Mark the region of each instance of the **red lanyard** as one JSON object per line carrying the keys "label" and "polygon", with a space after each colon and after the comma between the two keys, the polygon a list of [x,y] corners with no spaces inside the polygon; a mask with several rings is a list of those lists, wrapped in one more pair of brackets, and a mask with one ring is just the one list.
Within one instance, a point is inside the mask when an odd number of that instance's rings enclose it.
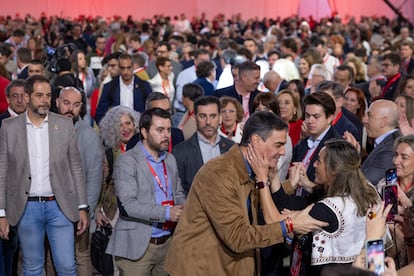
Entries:
{"label": "red lanyard", "polygon": [[159,177],[152,166],[148,160],[146,160],[151,173],[154,177],[159,187],[165,195],[168,200],[168,176],[166,166],[164,161],[162,161],[163,167],[164,172],[165,184],[166,189],[165,190]]}
{"label": "red lanyard", "polygon": [[223,123],[221,126],[221,131],[228,136],[228,140],[229,139],[234,136],[235,136],[237,128],[237,122],[233,131],[226,131],[226,128],[225,130]]}
{"label": "red lanyard", "polygon": [[125,153],[126,149],[126,145],[121,142],[120,141],[119,146],[121,153]]}
{"label": "red lanyard", "polygon": [[[303,163],[304,166],[306,170],[307,170],[310,163],[312,159],[316,152],[317,147],[315,146],[313,151],[311,155],[308,160],[305,160],[307,161]],[[306,157],[311,149],[308,149],[308,150],[305,155],[305,159]]]}
{"label": "red lanyard", "polygon": [[382,91],[382,95],[380,96],[384,97],[385,94],[388,89],[402,76],[400,75],[402,74],[398,73],[392,77],[389,81],[387,81],[385,86]]}
{"label": "red lanyard", "polygon": [[187,116],[179,127],[181,130],[185,127],[184,126],[193,115],[194,113],[194,111],[190,112],[188,112]]}
{"label": "red lanyard", "polygon": [[[168,82],[167,86],[165,85],[163,79],[162,82],[162,87],[165,95],[169,98],[169,96],[170,86]],[[168,88],[168,92],[167,90]]]}
{"label": "red lanyard", "polygon": [[342,116],[342,112],[341,110],[332,122],[332,126],[336,125],[336,124],[340,119]]}

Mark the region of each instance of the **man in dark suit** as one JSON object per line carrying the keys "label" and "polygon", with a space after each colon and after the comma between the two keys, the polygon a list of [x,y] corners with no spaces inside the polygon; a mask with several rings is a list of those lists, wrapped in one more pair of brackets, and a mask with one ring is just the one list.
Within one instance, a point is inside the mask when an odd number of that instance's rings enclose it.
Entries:
{"label": "man in dark suit", "polygon": [[[165,94],[158,92],[153,92],[147,97],[145,105],[145,109],[148,110],[154,108],[160,108],[167,111],[171,114],[171,103],[169,99]],[[184,136],[182,130],[179,129],[172,126],[171,131],[171,140],[169,145],[168,152],[172,152],[172,149],[178,144],[184,141]],[[136,133],[130,140],[127,145],[127,150],[128,150],[134,147],[140,139],[140,133]]]}
{"label": "man in dark suit", "polygon": [[399,54],[395,53],[384,54],[381,64],[382,68],[382,73],[387,79],[384,87],[382,88],[378,83],[374,82],[370,83],[369,91],[371,95],[371,101],[378,99],[386,99],[393,100],[399,84],[402,74],[400,73],[401,63],[401,58]]}
{"label": "man in dark suit", "polygon": [[263,84],[269,91],[269,92],[274,94],[275,95],[280,91],[286,88],[287,86],[287,81],[281,78],[281,76],[276,71],[270,70],[263,77]]}
{"label": "man in dark suit", "polygon": [[414,50],[414,43],[411,41],[405,41],[401,43],[400,49],[400,53],[402,61],[401,66],[401,71],[402,71],[407,74],[411,74],[414,70],[414,60],[413,56]]}
{"label": "man in dark suit", "polygon": [[0,115],[0,128],[3,120],[10,117],[14,117],[20,114],[25,112],[27,107],[29,97],[28,96],[24,89],[24,81],[19,79],[10,82],[5,89],[6,93],[6,97],[8,104],[8,109]]}
{"label": "man in dark suit", "polygon": [[321,92],[316,92],[304,98],[305,112],[305,119],[304,123],[306,127],[309,137],[300,141],[294,148],[293,151],[292,162],[302,162],[307,171],[306,172],[309,179],[313,181],[315,177],[315,169],[312,164],[318,159],[319,152],[323,147],[325,141],[331,138],[340,138],[339,134],[334,129],[331,125],[336,109],[334,100],[327,93]]}
{"label": "man in dark suit", "polygon": [[117,105],[127,106],[139,112],[143,112],[145,109],[146,98],[152,91],[151,87],[149,83],[140,79],[133,74],[133,62],[131,56],[127,54],[121,54],[119,57],[119,62],[120,76],[115,78],[110,82],[104,85],[97,109],[95,119],[98,124],[103,117],[110,108]]}
{"label": "man in dark suit", "polygon": [[197,132],[187,140],[177,145],[173,150],[173,154],[176,159],[179,173],[185,193],[188,194],[195,175],[202,166],[211,159],[220,155],[228,151],[233,144],[233,142],[225,138],[218,135],[218,129],[221,122],[220,111],[220,102],[215,96],[203,96],[194,101],[194,109],[197,127]]}
{"label": "man in dark suit", "polygon": [[[24,89],[24,81],[19,79],[10,82],[5,89],[6,93],[6,98],[9,105],[7,110],[0,115],[0,126],[1,128],[2,121],[7,118],[14,117],[26,111],[28,100],[28,95]],[[18,247],[17,231],[17,227],[10,227],[9,240],[0,239],[0,246],[3,248],[0,251],[0,275],[12,275],[17,259],[15,253]]]}
{"label": "man in dark suit", "polygon": [[[255,97],[258,93],[257,87],[260,82],[260,66],[251,61],[246,61],[237,66],[236,71],[238,72],[233,85],[229,87],[223,88],[215,91],[215,95],[219,98],[223,96],[229,96],[237,99],[243,106],[245,117],[244,119],[247,120],[248,116],[254,112],[253,101]],[[249,105],[244,104],[247,99]],[[244,107],[248,105],[248,110]]]}
{"label": "man in dark suit", "polygon": [[21,48],[17,49],[16,55],[17,57],[16,62],[17,60],[17,65],[19,69],[19,74],[18,72],[17,78],[21,79],[25,79],[28,78],[28,66],[32,60],[31,53],[30,49],[21,47],[23,48]]}
{"label": "man in dark suit", "polygon": [[46,233],[51,247],[54,264],[58,275],[76,275],[76,267],[74,249],[74,223],[78,222],[76,228],[78,235],[82,234],[88,226],[88,209],[85,186],[85,179],[76,142],[76,134],[72,121],[62,116],[49,112],[51,95],[51,87],[48,80],[42,76],[33,76],[25,81],[25,90],[29,95],[29,102],[27,112],[16,117],[4,120],[0,132],[0,238],[8,239],[10,226],[18,225],[18,236],[23,258],[23,274],[28,275],[42,275],[44,263],[44,242]]}
{"label": "man in dark suit", "polygon": [[380,179],[384,178],[386,170],[393,167],[393,159],[394,153],[393,146],[396,139],[401,135],[398,129],[398,112],[396,104],[389,100],[378,100],[373,102],[368,110],[368,114],[364,119],[364,123],[366,127],[368,137],[375,139],[373,151],[368,156],[362,164],[362,171],[370,182],[371,181],[376,186]]}
{"label": "man in dark suit", "polygon": [[328,93],[331,96],[335,103],[335,111],[333,119],[331,124],[337,133],[342,137],[344,136],[345,132],[351,133],[358,142],[362,144],[362,126],[360,132],[357,126],[347,118],[343,112],[343,108],[344,98],[343,93],[344,89],[341,85],[335,82],[331,81],[324,81],[317,85],[316,91]]}

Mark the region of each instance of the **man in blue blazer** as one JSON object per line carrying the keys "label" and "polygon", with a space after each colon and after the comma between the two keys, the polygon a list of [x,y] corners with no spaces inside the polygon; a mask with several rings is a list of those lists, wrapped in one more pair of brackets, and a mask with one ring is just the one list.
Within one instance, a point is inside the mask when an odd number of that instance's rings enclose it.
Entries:
{"label": "man in blue blazer", "polygon": [[104,85],[97,109],[96,114],[96,122],[99,123],[109,109],[114,106],[121,105],[127,106],[139,112],[143,112],[145,109],[146,98],[152,91],[151,87],[148,82],[142,80],[133,74],[133,68],[132,66],[133,62],[131,56],[127,54],[121,54],[119,58],[119,62],[120,76],[115,78],[110,82]]}
{"label": "man in blue blazer", "polygon": [[248,110],[244,110],[244,112],[247,116],[254,112],[253,107],[253,101],[258,93],[257,87],[260,82],[260,66],[251,61],[246,61],[237,66],[237,77],[235,80],[234,85],[224,88],[216,90],[214,95],[219,98],[225,96],[229,96],[235,98],[244,106],[243,101],[245,101],[245,97],[248,97]]}

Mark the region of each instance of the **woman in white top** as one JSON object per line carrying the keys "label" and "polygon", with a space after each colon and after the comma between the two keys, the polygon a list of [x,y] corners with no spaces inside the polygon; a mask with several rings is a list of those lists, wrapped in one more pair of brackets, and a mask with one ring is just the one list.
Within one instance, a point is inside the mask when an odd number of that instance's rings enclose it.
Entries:
{"label": "woman in white top", "polygon": [[163,57],[157,57],[156,62],[156,67],[158,72],[153,78],[149,80],[149,82],[154,92],[159,92],[165,94],[170,100],[172,103],[175,93],[175,88],[173,84],[174,75],[172,71],[172,64],[169,58]]}
{"label": "woman in white top", "polygon": [[244,114],[242,106],[238,100],[232,97],[225,96],[220,98],[221,107],[220,109],[222,120],[219,130],[219,134],[224,137],[233,141],[236,143],[240,143],[242,135],[243,126],[242,122]]}

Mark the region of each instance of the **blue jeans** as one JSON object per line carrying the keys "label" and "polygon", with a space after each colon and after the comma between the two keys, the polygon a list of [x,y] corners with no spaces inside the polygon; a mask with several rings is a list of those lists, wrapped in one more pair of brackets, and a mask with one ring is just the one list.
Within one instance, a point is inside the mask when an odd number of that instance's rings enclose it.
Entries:
{"label": "blue jeans", "polygon": [[76,276],[76,268],[74,248],[74,224],[68,219],[64,215],[59,208],[56,201],[40,202],[29,201],[18,226],[18,234],[23,257],[23,271],[25,276],[42,276],[44,267],[45,257],[44,251],[45,233],[46,233],[49,241],[52,254],[53,261],[56,271],[59,276]]}

